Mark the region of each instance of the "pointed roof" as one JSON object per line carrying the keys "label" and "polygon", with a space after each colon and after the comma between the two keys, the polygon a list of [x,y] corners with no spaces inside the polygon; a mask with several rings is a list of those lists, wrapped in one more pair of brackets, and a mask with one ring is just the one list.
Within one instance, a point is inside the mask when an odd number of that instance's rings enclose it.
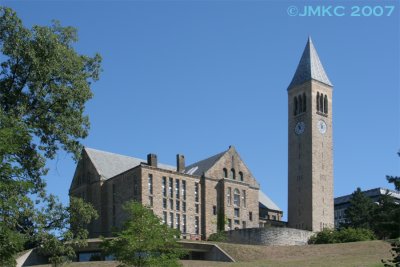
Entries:
{"label": "pointed roof", "polygon": [[214,166],[214,164],[228,151],[224,151],[224,152],[219,153],[203,160],[196,162],[190,165],[185,168],[185,173],[188,174],[192,175],[196,175],[200,176]]}
{"label": "pointed roof", "polygon": [[[141,159],[122,155],[108,152],[85,147],[84,149],[87,153],[89,157],[94,165],[97,171],[102,177],[104,179],[108,179],[113,177],[118,174],[119,174],[140,165],[142,162],[145,163],[148,161]],[[158,164],[159,168],[176,171],[175,167],[163,164]]]}
{"label": "pointed roof", "polygon": [[333,86],[328,77],[319,58],[318,54],[316,50],[310,37],[309,37],[301,58],[293,78],[288,88],[288,90],[295,86],[300,85],[307,81],[314,80],[321,82],[330,86]]}
{"label": "pointed roof", "polygon": [[267,195],[260,190],[259,191],[259,203],[260,207],[267,208],[271,210],[280,211],[282,211]]}

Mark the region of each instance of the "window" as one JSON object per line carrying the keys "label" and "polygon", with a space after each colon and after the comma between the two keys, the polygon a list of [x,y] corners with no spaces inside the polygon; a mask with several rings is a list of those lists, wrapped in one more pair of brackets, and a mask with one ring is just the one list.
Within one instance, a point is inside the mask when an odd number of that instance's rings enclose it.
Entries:
{"label": "window", "polygon": [[177,179],[176,178],[175,185],[175,195],[178,200],[180,197],[180,181]]}
{"label": "window", "polygon": [[182,232],[185,233],[186,233],[187,229],[186,228],[186,216],[184,213],[182,216]]}
{"label": "window", "polygon": [[324,113],[327,114],[328,114],[328,99],[326,94],[324,97]]}
{"label": "window", "polygon": [[301,111],[306,112],[306,96],[304,92],[303,95],[303,110]]}
{"label": "window", "polygon": [[244,181],[244,177],[242,172],[239,172],[239,177],[240,181]]}
{"label": "window", "polygon": [[178,200],[176,200],[176,210],[179,211],[180,209],[180,201]]}
{"label": "window", "polygon": [[272,220],[276,220],[276,215],[272,215]]}
{"label": "window", "polygon": [[182,202],[182,211],[185,212],[186,212],[186,202]]}
{"label": "window", "polygon": [[149,196],[149,206],[152,207],[153,207],[153,197],[151,196]]}
{"label": "window", "polygon": [[186,200],[186,181],[182,180],[182,196],[183,200]]}
{"label": "window", "polygon": [[171,207],[169,207],[172,211],[173,207],[173,199],[169,199],[169,206]]}
{"label": "window", "polygon": [[294,97],[294,116],[296,116],[297,115],[298,105],[297,97]]}
{"label": "window", "polygon": [[234,220],[234,224],[236,225],[240,225],[240,221],[238,220]]}
{"label": "window", "polygon": [[180,214],[176,214],[176,229],[180,230]]}
{"label": "window", "polygon": [[234,216],[236,217],[240,217],[240,212],[239,208],[235,208],[234,211]]}
{"label": "window", "polygon": [[163,223],[166,224],[167,224],[167,213],[165,210],[163,213]]}
{"label": "window", "polygon": [[172,199],[173,195],[173,178],[169,178],[169,197],[171,197]]}
{"label": "window", "polygon": [[317,112],[320,111],[320,104],[319,100],[320,96],[319,92],[317,92],[316,101],[316,106]]}
{"label": "window", "polygon": [[229,186],[227,189],[227,205],[230,206],[231,204],[231,189]]}
{"label": "window", "polygon": [[195,233],[198,234],[199,234],[199,217],[197,216],[195,216]]}
{"label": "window", "polygon": [[319,103],[319,111],[322,112],[323,112],[323,94],[320,94]]}
{"label": "window", "polygon": [[303,109],[303,102],[302,97],[300,94],[298,97],[298,114],[302,113]]}
{"label": "window", "polygon": [[240,207],[240,191],[238,189],[234,189],[234,205],[238,207]]}
{"label": "window", "polygon": [[249,220],[252,221],[253,220],[253,216],[252,212],[249,212]]}
{"label": "window", "polygon": [[150,174],[148,176],[148,186],[149,194],[152,195],[153,193],[153,176],[154,175]]}
{"label": "window", "polygon": [[234,180],[236,179],[236,176],[235,171],[232,167],[231,171],[231,175],[230,173],[231,177],[230,178]]}
{"label": "window", "polygon": [[195,213],[197,213],[198,215],[199,211],[199,204],[195,204]]}
{"label": "window", "polygon": [[172,229],[173,227],[174,216],[172,215],[174,215],[171,211],[170,213],[170,220],[169,225]]}
{"label": "window", "polygon": [[167,209],[167,199],[165,198],[163,198],[163,209]]}
{"label": "window", "polygon": [[242,228],[245,229],[246,227],[246,221],[242,221]]}
{"label": "window", "polygon": [[223,176],[224,178],[228,178],[228,173],[226,168],[223,168]]}
{"label": "window", "polygon": [[197,183],[195,183],[195,202],[199,202],[199,184]]}
{"label": "window", "polygon": [[232,220],[230,219],[228,219],[228,230],[231,230],[232,228]]}
{"label": "window", "polygon": [[162,177],[162,188],[163,196],[165,197],[167,196],[166,185],[166,177]]}
{"label": "window", "polygon": [[213,215],[217,215],[217,208],[214,204],[213,209]]}
{"label": "window", "polygon": [[246,194],[246,190],[242,190],[242,197],[243,207],[246,207],[246,198],[247,198]]}

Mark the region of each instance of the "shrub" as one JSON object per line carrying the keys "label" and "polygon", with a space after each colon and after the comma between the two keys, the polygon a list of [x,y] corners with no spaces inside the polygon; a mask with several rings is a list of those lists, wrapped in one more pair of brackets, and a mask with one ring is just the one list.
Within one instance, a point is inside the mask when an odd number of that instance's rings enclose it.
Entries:
{"label": "shrub", "polygon": [[226,241],[226,236],[225,232],[221,231],[219,231],[219,232],[211,234],[208,239],[208,241],[221,242]]}
{"label": "shrub", "polygon": [[371,230],[360,228],[343,228],[339,230],[326,229],[316,234],[309,239],[309,244],[322,244],[339,243],[354,242],[361,241],[374,240],[375,236]]}

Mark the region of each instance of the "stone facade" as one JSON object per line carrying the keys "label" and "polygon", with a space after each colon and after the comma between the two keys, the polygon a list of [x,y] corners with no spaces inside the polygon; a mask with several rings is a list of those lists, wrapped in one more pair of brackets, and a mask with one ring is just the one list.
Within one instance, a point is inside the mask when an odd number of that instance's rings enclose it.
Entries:
{"label": "stone facade", "polygon": [[[92,149],[86,147],[82,152],[82,156],[77,166],[70,190],[70,196],[81,197],[92,204],[99,213],[99,219],[89,226],[90,237],[105,236],[111,236],[113,228],[122,226],[127,217],[122,205],[129,200],[137,201],[148,207],[167,224],[180,230],[183,238],[192,239],[205,239],[219,230],[227,230],[259,227],[259,185],[233,146],[228,150],[204,160],[195,163],[185,168],[185,158],[181,155],[177,155],[177,167],[157,163],[157,155],[152,154],[148,155],[147,161]],[[269,210],[279,218],[282,212],[278,210]]]}
{"label": "stone facade", "polygon": [[[324,71],[310,39],[309,40],[291,85],[288,90],[288,151],[288,226],[294,228],[315,231],[334,227],[333,204],[333,149],[332,126],[332,86]],[[301,62],[308,62],[306,65]]]}

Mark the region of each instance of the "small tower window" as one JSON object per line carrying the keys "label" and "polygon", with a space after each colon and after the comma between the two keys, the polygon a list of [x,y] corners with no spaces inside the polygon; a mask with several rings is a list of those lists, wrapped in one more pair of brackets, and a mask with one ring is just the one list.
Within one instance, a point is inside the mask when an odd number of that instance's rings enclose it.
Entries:
{"label": "small tower window", "polygon": [[294,97],[294,113],[295,117],[297,114],[297,110],[298,106],[297,97]]}
{"label": "small tower window", "polygon": [[224,168],[223,171],[224,178],[228,178],[228,173],[226,168]]}
{"label": "small tower window", "polygon": [[327,114],[328,114],[328,99],[326,94],[324,97],[324,113]]}
{"label": "small tower window", "polygon": [[304,92],[303,95],[303,110],[301,111],[306,112],[306,96]]}
{"label": "small tower window", "polygon": [[232,168],[231,171],[231,179],[235,180],[236,178],[235,170]]}
{"label": "small tower window", "polygon": [[298,108],[298,114],[302,113],[303,108],[303,104],[302,97],[303,96],[299,95],[298,100],[299,103]]}
{"label": "small tower window", "polygon": [[322,112],[323,112],[324,108],[323,110],[323,94],[321,94],[319,100],[319,111]]}
{"label": "small tower window", "polygon": [[317,111],[320,111],[320,105],[319,100],[320,96],[319,92],[317,92],[316,101],[316,107]]}

